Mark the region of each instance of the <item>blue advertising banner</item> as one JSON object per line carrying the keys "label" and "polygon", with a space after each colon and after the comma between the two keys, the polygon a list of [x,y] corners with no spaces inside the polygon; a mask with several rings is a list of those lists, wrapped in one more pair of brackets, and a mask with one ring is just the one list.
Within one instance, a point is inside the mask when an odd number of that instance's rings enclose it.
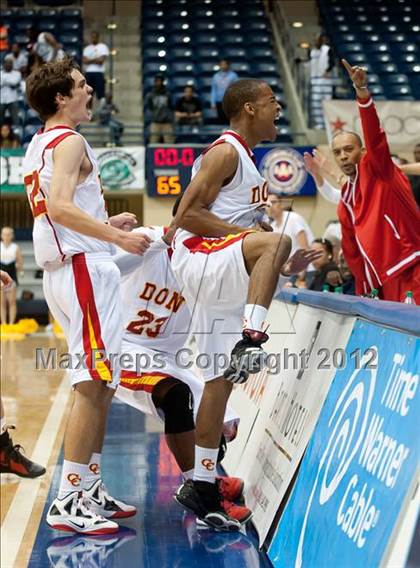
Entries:
{"label": "blue advertising banner", "polygon": [[316,195],[316,186],[311,175],[308,174],[305,168],[303,157],[304,152],[312,152],[314,146],[285,147],[283,146],[265,146],[261,147],[256,147],[254,151],[257,166],[261,174],[269,182],[269,192],[285,196],[312,196]]}
{"label": "blue advertising banner", "polygon": [[[206,146],[202,145],[194,145],[177,144],[173,145],[149,145],[146,150],[146,170],[147,192],[150,197],[175,197],[185,191],[191,177],[191,169],[194,161]],[[311,196],[316,194],[316,187],[312,177],[305,170],[303,158],[303,152],[314,150],[312,146],[290,147],[269,145],[255,148],[256,164],[259,170],[269,183],[270,192],[286,196]]]}
{"label": "blue advertising banner", "polygon": [[353,568],[357,566],[379,567],[419,461],[420,455],[418,422],[420,410],[419,382],[420,366],[420,338],[401,333],[357,320],[345,352],[347,365],[337,371],[304,458],[293,491],[282,516],[268,552],[274,567],[328,567]]}

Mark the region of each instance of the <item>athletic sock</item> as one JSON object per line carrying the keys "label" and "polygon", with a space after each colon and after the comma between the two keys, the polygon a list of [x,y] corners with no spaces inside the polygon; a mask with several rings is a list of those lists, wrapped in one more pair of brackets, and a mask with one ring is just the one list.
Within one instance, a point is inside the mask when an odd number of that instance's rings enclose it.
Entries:
{"label": "athletic sock", "polygon": [[246,304],[244,312],[244,329],[247,329],[260,332],[265,332],[267,327],[266,323],[266,319],[268,311],[265,307],[259,305],[253,304]]}
{"label": "athletic sock", "polygon": [[88,472],[85,479],[83,487],[85,489],[89,489],[101,476],[101,453],[93,453],[90,460],[88,467]]}
{"label": "athletic sock", "polygon": [[88,465],[64,460],[58,496],[59,499],[63,499],[70,493],[76,491],[81,491],[84,486],[84,482],[88,472]]}
{"label": "athletic sock", "polygon": [[216,467],[219,448],[205,448],[195,445],[195,466],[193,479],[196,481],[204,481],[210,483],[215,483],[215,480],[217,472]]}
{"label": "athletic sock", "polygon": [[189,469],[191,470],[184,471],[182,472],[182,476],[185,482],[186,481],[190,479],[193,479],[194,473],[194,469]]}

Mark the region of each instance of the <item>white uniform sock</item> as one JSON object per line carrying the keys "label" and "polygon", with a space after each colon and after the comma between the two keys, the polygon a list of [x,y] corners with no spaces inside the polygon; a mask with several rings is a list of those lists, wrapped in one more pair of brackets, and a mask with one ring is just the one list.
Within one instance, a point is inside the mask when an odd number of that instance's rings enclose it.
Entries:
{"label": "white uniform sock", "polygon": [[190,470],[182,472],[183,479],[186,481],[186,480],[193,479],[194,471],[194,469],[190,469]]}
{"label": "white uniform sock", "polygon": [[85,479],[88,472],[88,465],[64,460],[58,496],[59,499],[62,499],[72,492],[78,491],[82,491]]}
{"label": "white uniform sock", "polygon": [[89,489],[101,476],[101,453],[93,453],[90,460],[88,467],[88,472],[85,479],[83,489]]}
{"label": "white uniform sock", "polygon": [[215,483],[216,473],[217,475],[217,460],[219,448],[205,448],[195,445],[195,462],[194,475],[193,479],[197,481],[205,481],[211,483]]}
{"label": "white uniform sock", "polygon": [[244,312],[244,329],[249,329],[254,331],[265,332],[266,327],[266,319],[268,311],[265,307],[259,305],[253,304],[246,304]]}
{"label": "white uniform sock", "polygon": [[6,426],[6,421],[5,417],[1,417],[0,422],[0,435],[5,430]]}

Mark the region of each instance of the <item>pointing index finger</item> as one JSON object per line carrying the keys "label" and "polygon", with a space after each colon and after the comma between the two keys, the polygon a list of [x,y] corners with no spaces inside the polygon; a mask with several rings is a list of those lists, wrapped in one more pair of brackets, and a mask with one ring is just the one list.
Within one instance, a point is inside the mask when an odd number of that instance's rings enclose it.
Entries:
{"label": "pointing index finger", "polygon": [[346,70],[349,74],[350,76],[353,72],[352,66],[346,61],[348,60],[342,59],[342,63]]}

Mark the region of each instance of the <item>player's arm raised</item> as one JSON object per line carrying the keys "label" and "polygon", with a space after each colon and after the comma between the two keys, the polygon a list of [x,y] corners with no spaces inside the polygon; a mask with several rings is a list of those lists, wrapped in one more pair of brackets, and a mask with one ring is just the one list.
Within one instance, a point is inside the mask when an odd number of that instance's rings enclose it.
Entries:
{"label": "player's arm raised", "polygon": [[150,240],[146,235],[135,233],[128,233],[95,219],[73,204],[73,197],[78,181],[81,166],[85,153],[85,144],[78,135],[66,137],[54,150],[54,164],[50,194],[47,206],[51,220],[79,233],[118,245],[128,252],[142,254],[148,248]]}
{"label": "player's arm raised", "polygon": [[203,156],[201,166],[189,185],[181,202],[175,220],[176,226],[197,234],[210,237],[222,237],[229,234],[241,232],[249,229],[227,223],[209,211],[209,207],[215,200],[222,187],[232,179],[238,166],[238,153],[230,143],[216,145]]}

